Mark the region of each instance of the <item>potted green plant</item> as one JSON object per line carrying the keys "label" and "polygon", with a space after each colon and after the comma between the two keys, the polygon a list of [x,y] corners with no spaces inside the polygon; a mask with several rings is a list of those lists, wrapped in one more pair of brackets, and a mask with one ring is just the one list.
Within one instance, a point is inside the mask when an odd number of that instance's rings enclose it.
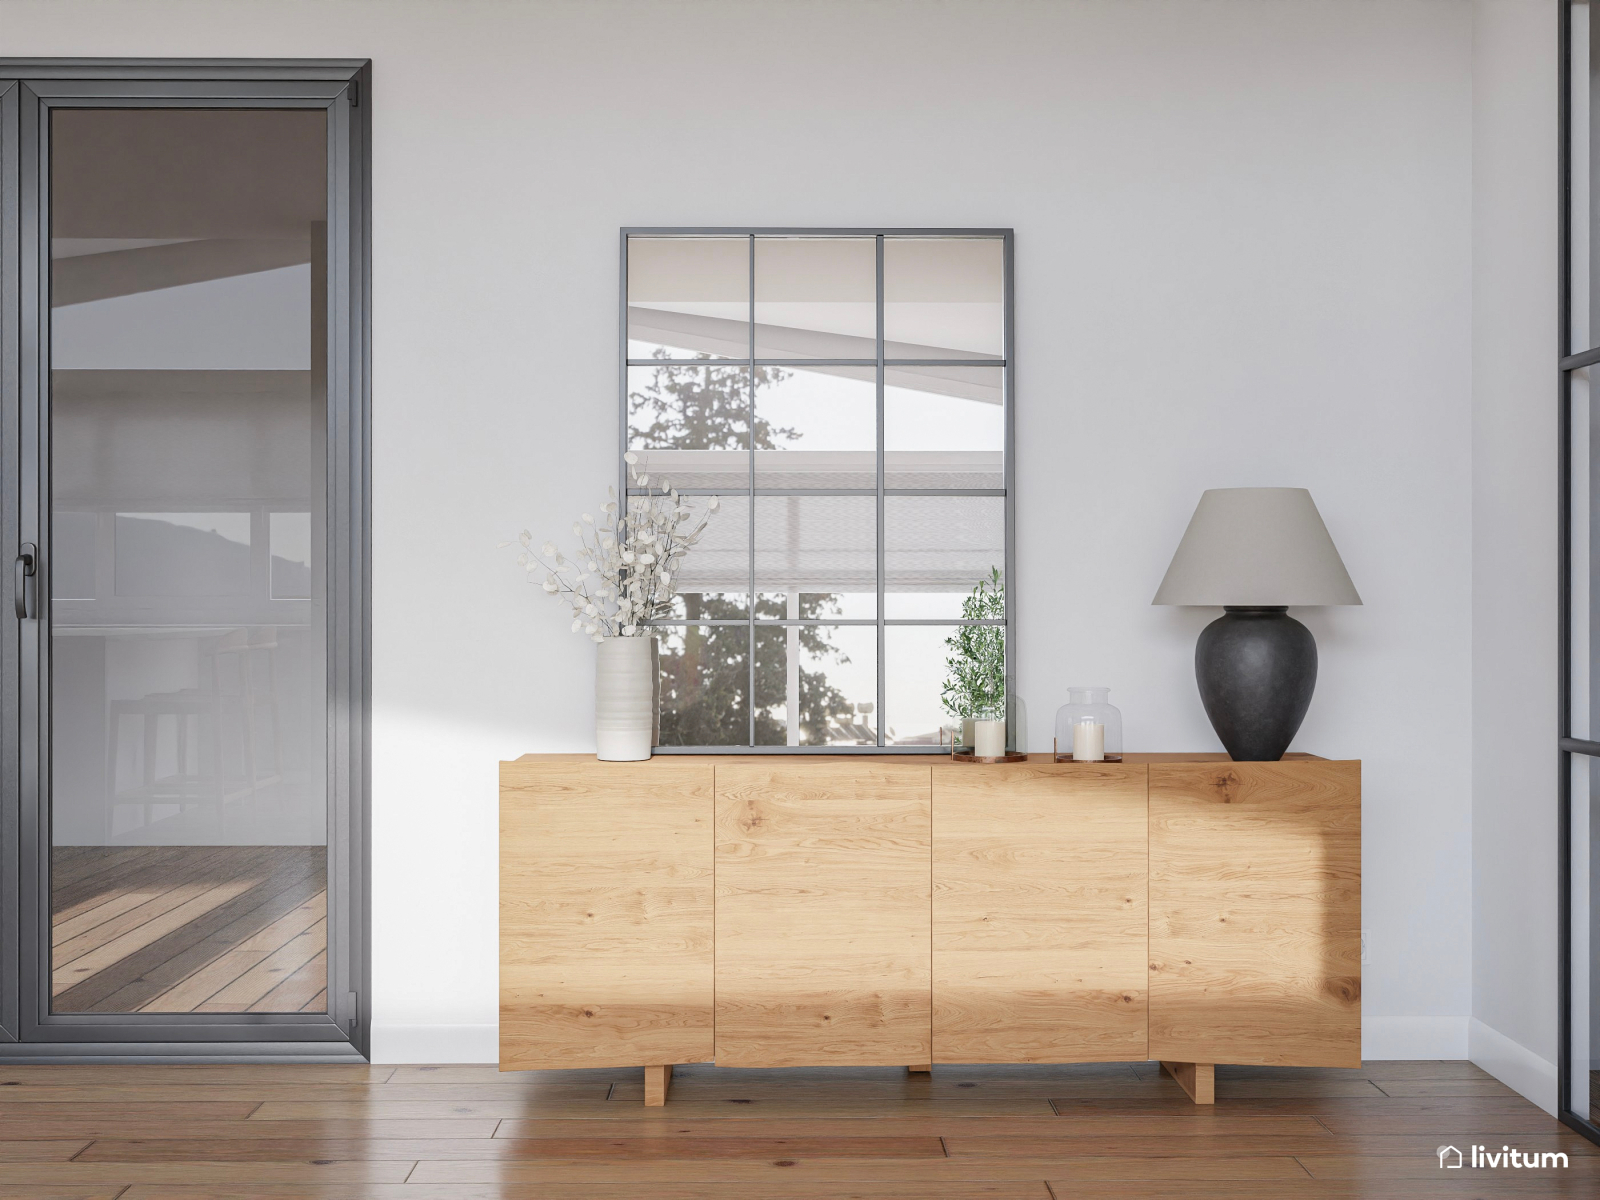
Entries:
{"label": "potted green plant", "polygon": [[[961,626],[947,640],[947,676],[942,692],[942,705],[951,716],[961,721],[962,744],[972,749],[977,746],[978,722],[997,722],[1001,747],[998,753],[1004,753],[1004,729],[1006,698],[1005,673],[1005,627],[1001,624]],[[963,600],[961,617],[965,620],[1003,620],[1005,615],[1004,581],[998,568],[992,568],[990,577],[980,581]],[[984,728],[985,751],[993,751],[993,727]]]}

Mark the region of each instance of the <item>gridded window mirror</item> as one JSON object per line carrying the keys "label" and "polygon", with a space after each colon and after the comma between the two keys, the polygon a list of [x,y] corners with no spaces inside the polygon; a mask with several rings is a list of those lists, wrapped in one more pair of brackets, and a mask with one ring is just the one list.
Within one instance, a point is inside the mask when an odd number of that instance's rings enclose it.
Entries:
{"label": "gridded window mirror", "polygon": [[1012,236],[1009,230],[632,230],[623,231],[622,454],[632,453],[646,486],[620,484],[634,494],[671,485],[694,507],[721,498],[704,538],[683,564],[673,618],[660,622],[663,750],[940,751],[959,722],[954,662],[983,660],[999,673],[1014,652],[1008,582],[1012,576]]}

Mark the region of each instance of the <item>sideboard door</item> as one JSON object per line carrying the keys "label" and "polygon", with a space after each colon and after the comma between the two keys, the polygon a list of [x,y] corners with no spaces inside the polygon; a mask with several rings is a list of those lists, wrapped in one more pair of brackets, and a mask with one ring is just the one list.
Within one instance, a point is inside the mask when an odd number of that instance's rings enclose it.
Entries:
{"label": "sideboard door", "polygon": [[933,1062],[1019,1063],[1147,1060],[1147,768],[1131,764],[1034,764],[978,766],[946,764],[933,767],[934,827]]}
{"label": "sideboard door", "polygon": [[1349,761],[1289,760],[1150,765],[1150,1056],[1167,1062],[1354,1067],[1360,1065],[1360,763]]}
{"label": "sideboard door", "polygon": [[704,759],[660,757],[637,763],[599,762],[591,755],[530,756],[501,764],[500,1061],[503,1069],[629,1066],[708,1061],[713,1054],[713,766]]}
{"label": "sideboard door", "polygon": [[728,1067],[824,1065],[927,1064],[930,1060],[930,772],[927,763],[798,758],[720,762],[716,767],[717,807],[716,886],[716,1063]]}

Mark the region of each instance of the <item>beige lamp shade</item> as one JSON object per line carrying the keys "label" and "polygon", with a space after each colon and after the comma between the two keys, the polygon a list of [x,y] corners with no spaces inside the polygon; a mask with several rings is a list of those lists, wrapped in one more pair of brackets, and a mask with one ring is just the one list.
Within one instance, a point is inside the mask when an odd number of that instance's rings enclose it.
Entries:
{"label": "beige lamp shade", "polygon": [[1155,605],[1236,606],[1293,606],[1358,605],[1362,603],[1308,490],[1297,488],[1229,488],[1204,492],[1154,599]]}

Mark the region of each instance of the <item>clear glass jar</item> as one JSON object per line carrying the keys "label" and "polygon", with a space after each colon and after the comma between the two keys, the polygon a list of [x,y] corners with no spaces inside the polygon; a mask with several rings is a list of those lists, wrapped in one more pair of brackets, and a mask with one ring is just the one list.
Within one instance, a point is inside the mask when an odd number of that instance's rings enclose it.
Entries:
{"label": "clear glass jar", "polygon": [[1055,761],[1102,761],[1119,762],[1123,760],[1122,723],[1120,711],[1108,702],[1110,688],[1103,687],[1076,687],[1068,689],[1069,702],[1057,711],[1055,726]]}

